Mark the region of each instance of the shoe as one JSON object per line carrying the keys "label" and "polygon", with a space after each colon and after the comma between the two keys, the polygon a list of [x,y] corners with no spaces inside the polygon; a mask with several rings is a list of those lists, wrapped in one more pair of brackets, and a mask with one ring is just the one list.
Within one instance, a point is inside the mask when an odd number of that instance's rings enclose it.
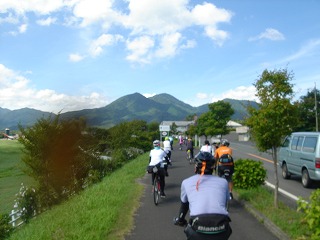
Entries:
{"label": "shoe", "polygon": [[165,174],[168,178],[169,175],[167,171]]}
{"label": "shoe", "polygon": [[229,194],[230,194],[230,200],[234,199],[233,198],[233,195],[231,191]]}
{"label": "shoe", "polygon": [[163,191],[160,195],[161,198],[165,198],[166,196],[164,192]]}

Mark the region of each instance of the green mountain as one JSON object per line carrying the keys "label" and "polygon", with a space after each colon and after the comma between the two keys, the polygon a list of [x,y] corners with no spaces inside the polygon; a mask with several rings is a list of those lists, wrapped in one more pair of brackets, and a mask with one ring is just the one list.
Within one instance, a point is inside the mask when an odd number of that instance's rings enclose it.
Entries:
{"label": "green mountain", "polygon": [[28,126],[33,125],[36,121],[37,119],[44,118],[42,117],[47,118],[52,113],[44,112],[39,110],[28,108],[24,108],[16,110],[12,110],[6,109],[0,107],[0,133],[4,131],[5,128],[8,128],[14,130],[18,129],[18,125],[24,126]]}
{"label": "green mountain", "polygon": [[[104,107],[92,109],[87,109],[76,111],[67,112],[61,114],[61,119],[65,119],[78,118],[82,117],[86,119],[89,126],[96,126],[109,128],[123,121],[140,120],[144,120],[148,122],[173,121],[181,121],[185,120],[187,116],[195,114],[200,115],[203,113],[208,111],[208,103],[198,107],[194,107],[181,101],[170,95],[165,93],[159,94],[152,97],[148,98],[139,93],[134,93],[122,97]],[[7,109],[0,108],[0,129],[2,132],[6,128],[16,130],[19,123],[23,126],[31,126],[41,117],[47,118],[51,113],[41,111],[27,108],[12,111]],[[230,99],[223,100],[229,102],[235,111],[232,120],[241,120],[247,116],[246,106],[249,104],[257,107],[257,103],[248,101],[243,101]]]}

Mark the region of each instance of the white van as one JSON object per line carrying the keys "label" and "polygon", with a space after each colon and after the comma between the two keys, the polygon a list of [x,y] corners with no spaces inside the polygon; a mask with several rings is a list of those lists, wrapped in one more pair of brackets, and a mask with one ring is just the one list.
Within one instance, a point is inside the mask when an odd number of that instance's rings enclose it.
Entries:
{"label": "white van", "polygon": [[286,137],[284,142],[280,148],[278,156],[279,162],[282,169],[282,177],[285,179],[289,179],[291,175],[297,175],[302,177],[301,181],[303,186],[307,188],[311,185],[312,181],[320,181],[320,132],[295,132],[290,135]]}

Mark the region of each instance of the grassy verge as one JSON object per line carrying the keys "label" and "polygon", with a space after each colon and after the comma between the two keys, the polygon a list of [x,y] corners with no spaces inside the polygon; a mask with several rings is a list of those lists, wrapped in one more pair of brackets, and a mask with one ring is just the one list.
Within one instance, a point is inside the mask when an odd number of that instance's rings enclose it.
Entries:
{"label": "grassy verge", "polygon": [[15,196],[19,191],[22,182],[26,185],[32,184],[32,179],[24,174],[22,170],[21,156],[22,154],[21,149],[22,145],[16,140],[0,140],[0,201],[0,213],[9,213],[13,208]]}
{"label": "grassy verge", "polygon": [[274,199],[273,192],[265,187],[262,186],[256,189],[246,190],[237,189],[236,191],[238,194],[240,199],[248,202],[257,210],[268,218],[292,239],[305,239],[301,236],[306,235],[307,231],[307,225],[303,223],[302,219],[304,215],[300,212],[287,206],[279,201],[279,205],[278,209],[274,208]]}
{"label": "grassy verge", "polygon": [[104,179],[102,182],[91,187],[63,204],[59,205],[31,220],[29,224],[24,225],[18,230],[13,233],[9,239],[22,239],[26,240],[41,239],[81,239],[85,240],[98,239],[107,239],[111,240],[122,239],[125,234],[128,233],[133,226],[133,216],[135,211],[139,206],[139,201],[144,187],[136,181],[145,174],[145,168],[148,162],[147,153],[130,162],[123,167]]}

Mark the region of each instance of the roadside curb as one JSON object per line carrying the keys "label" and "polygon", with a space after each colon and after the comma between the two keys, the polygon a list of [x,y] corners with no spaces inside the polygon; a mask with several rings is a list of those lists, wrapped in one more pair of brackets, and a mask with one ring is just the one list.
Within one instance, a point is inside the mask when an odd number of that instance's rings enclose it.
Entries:
{"label": "roadside curb", "polygon": [[286,233],[285,233],[269,219],[263,214],[258,211],[249,203],[245,201],[239,199],[238,195],[235,191],[234,194],[234,199],[244,206],[247,211],[252,215],[260,222],[271,232],[278,238],[281,240],[290,240],[290,239]]}

